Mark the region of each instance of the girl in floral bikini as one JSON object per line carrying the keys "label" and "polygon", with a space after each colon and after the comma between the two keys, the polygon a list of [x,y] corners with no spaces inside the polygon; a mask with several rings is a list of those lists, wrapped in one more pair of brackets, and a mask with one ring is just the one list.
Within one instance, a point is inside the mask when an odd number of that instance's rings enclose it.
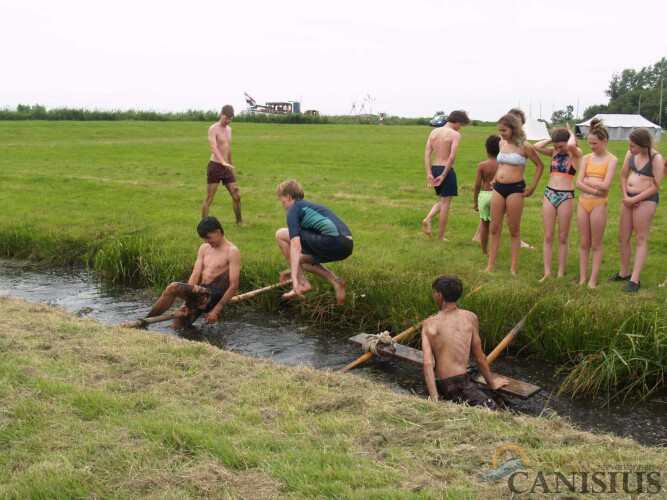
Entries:
{"label": "girl in floral bikini", "polygon": [[[551,156],[550,178],[545,193],[542,210],[544,230],[543,252],[544,274],[540,281],[544,281],[551,276],[551,267],[556,223],[558,220],[558,237],[559,241],[558,260],[558,277],[564,277],[568,253],[569,233],[574,207],[574,192],[573,179],[578,168],[582,154],[581,149],[577,147],[575,136],[567,123],[567,128],[560,128],[553,131],[552,138],[535,143],[534,148],[540,153]],[[545,147],[552,142],[554,147]]]}
{"label": "girl in floral bikini", "polygon": [[580,238],[580,274],[579,285],[586,283],[586,279],[590,254],[592,249],[592,269],[590,278],[587,287],[593,289],[597,287],[599,273],[603,259],[602,242],[606,226],[608,207],[608,193],[616,171],[618,161],[616,157],[607,150],[609,135],[601,120],[593,119],[590,124],[588,140],[592,153],[585,155],[582,159],[576,182],[576,188],[581,191],[577,212],[577,221]]}

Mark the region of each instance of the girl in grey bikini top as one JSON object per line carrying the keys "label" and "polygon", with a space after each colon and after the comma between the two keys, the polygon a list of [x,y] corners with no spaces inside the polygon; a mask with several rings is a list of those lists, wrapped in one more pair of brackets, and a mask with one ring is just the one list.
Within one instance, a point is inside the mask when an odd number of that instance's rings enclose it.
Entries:
{"label": "girl in grey bikini top", "polygon": [[515,152],[510,153],[499,153],[497,156],[497,160],[499,164],[506,164],[514,166],[526,166],[527,158],[519,153]]}

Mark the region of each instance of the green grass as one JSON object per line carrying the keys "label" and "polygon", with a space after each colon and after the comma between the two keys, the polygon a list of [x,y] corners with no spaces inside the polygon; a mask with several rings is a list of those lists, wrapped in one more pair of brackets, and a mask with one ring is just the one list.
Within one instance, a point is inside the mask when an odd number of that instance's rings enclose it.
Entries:
{"label": "green grass", "polygon": [[247,358],[206,345],[154,333],[103,326],[54,308],[0,297],[0,421],[0,498],[272,498],[276,497],[305,498],[503,498],[510,495],[506,480],[493,483],[482,481],[480,472],[490,470],[494,451],[507,444],[520,445],[529,456],[531,473],[595,471],[609,467],[666,469],[665,452],[610,435],[598,436],[577,430],[560,418],[540,419],[461,406],[451,403],[434,403],[397,393],[360,376],[316,371],[308,367],[286,368],[265,360]]}
{"label": "green grass", "polygon": [[[234,225],[230,196],[221,188],[210,213],[220,218],[228,236],[243,254],[242,290],[275,282],[278,271],[285,267],[274,239],[275,230],[284,225],[284,212],[275,195],[275,185],[289,177],[299,179],[308,199],[328,205],[350,226],[356,242],[353,257],[330,266],[349,281],[349,300],[344,307],[335,307],[328,285],[316,282],[317,288],[307,299],[292,306],[294,312],[337,324],[349,331],[383,329],[402,330],[433,312],[430,284],[434,277],[445,272],[460,275],[468,291],[482,285],[480,291],[461,302],[480,316],[481,333],[487,347],[496,343],[535,304],[525,329],[515,345],[521,352],[571,366],[590,354],[607,353],[611,340],[628,332],[665,344],[665,329],[652,330],[646,326],[646,316],[664,324],[667,311],[667,291],[657,287],[667,271],[660,256],[667,250],[664,209],[660,205],[649,240],[649,258],[642,277],[642,290],[635,295],[622,294],[620,284],[603,282],[595,292],[578,287],[578,235],[573,223],[566,278],[539,285],[542,270],[541,194],[549,176],[545,175],[535,195],[527,200],[522,223],[522,237],[537,248],[522,251],[517,278],[509,274],[509,236],[503,234],[496,274],[482,274],[486,262],[472,237],[478,222],[472,198],[476,164],[485,158],[484,139],[495,130],[491,127],[465,127],[456,166],[460,196],[454,199],[444,245],[421,235],[421,220],[437,198],[425,185],[423,150],[430,128],[414,126],[390,127],[236,123],[234,129],[233,153],[247,227],[240,229]],[[49,263],[87,261],[111,280],[129,280],[158,289],[174,279],[187,279],[200,241],[195,231],[204,194],[206,165],[209,155],[205,122],[0,122],[0,251],[2,255]],[[605,259],[600,279],[618,270],[619,254],[616,238],[620,203],[618,180],[610,194],[609,220],[604,241]],[[667,366],[662,357],[642,388],[662,382]],[[621,160],[627,147],[624,142],[612,142],[610,148]],[[526,179],[532,179],[533,171],[529,165]],[[619,386],[629,381],[622,376]]]}

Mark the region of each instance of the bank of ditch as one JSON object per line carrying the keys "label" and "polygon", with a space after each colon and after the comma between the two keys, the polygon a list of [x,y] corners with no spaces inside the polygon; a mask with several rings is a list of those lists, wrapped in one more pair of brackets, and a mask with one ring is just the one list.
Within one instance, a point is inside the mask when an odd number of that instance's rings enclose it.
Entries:
{"label": "bank of ditch", "polygon": [[[540,419],[428,401],[398,394],[367,379],[304,367],[287,369],[265,360],[247,358],[203,344],[154,333],[104,326],[54,308],[0,297],[0,351],[0,497],[18,498],[98,496],[243,497],[265,498],[284,496],[311,497],[318,495],[341,497],[501,497],[510,495],[507,481],[485,482],[479,473],[491,470],[495,452],[507,444],[518,446],[527,454],[529,473],[549,475],[614,470],[664,472],[667,461],[661,449],[641,446],[632,440],[578,431],[559,418]],[[637,475],[632,473],[629,482],[630,491],[637,491]]]}

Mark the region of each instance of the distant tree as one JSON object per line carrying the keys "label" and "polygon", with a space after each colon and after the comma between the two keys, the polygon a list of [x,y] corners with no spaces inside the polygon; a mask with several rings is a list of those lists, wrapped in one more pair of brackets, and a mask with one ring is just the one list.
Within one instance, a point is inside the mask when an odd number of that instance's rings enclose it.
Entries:
{"label": "distant tree", "polygon": [[[631,69],[625,69],[620,73],[614,73],[605,94],[611,98],[606,110],[611,113],[639,114],[652,121],[658,121],[661,115],[659,107],[660,89],[667,77],[667,58],[664,57],[654,65],[642,68],[638,71]],[[663,100],[662,116],[664,117],[667,111],[667,100]]]}
{"label": "distant tree", "polygon": [[574,105],[567,105],[565,110],[558,110],[553,112],[551,119],[552,123],[556,124],[557,123],[563,123],[568,122],[573,120]]}
{"label": "distant tree", "polygon": [[603,104],[597,104],[589,107],[585,109],[582,119],[587,120],[598,114],[606,113],[608,109],[608,106]]}

